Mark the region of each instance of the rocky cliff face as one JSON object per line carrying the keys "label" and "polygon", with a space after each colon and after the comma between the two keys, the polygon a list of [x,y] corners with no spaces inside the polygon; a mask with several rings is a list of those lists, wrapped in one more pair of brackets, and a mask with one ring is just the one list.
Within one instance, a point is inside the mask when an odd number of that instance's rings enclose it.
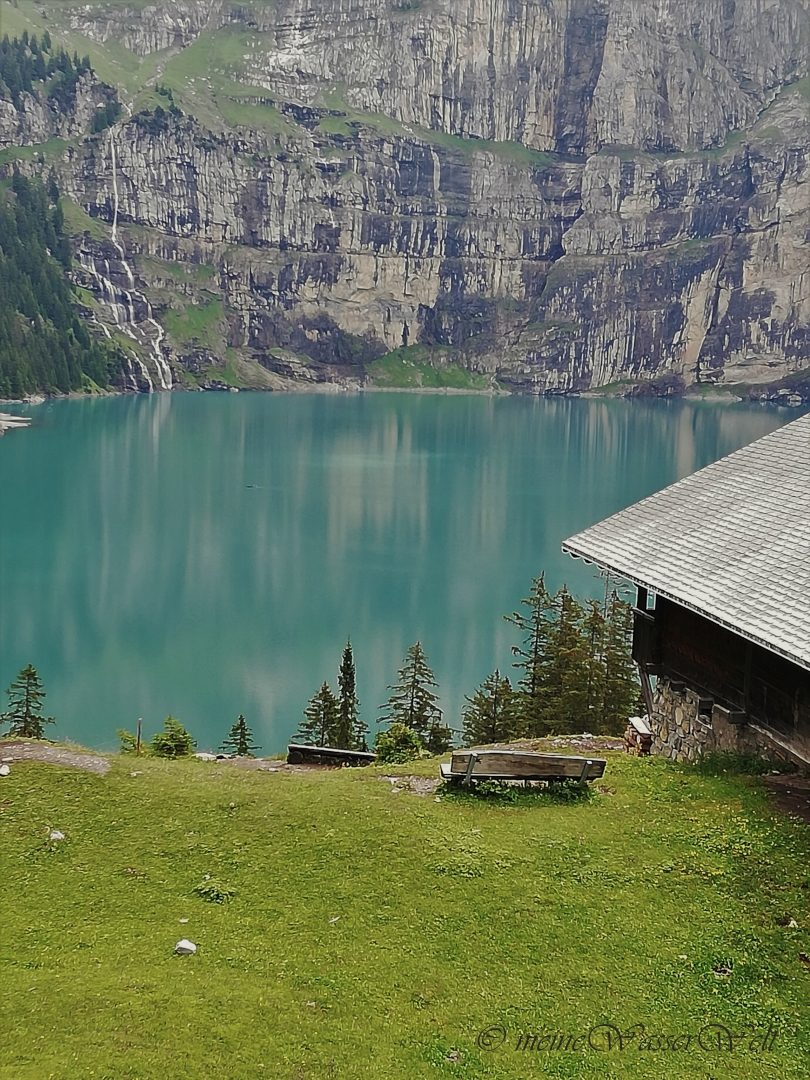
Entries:
{"label": "rocky cliff face", "polygon": [[[241,5],[183,1],[170,10],[97,4],[69,9],[69,25],[102,43],[116,39],[140,57],[162,49],[156,78],[166,77],[181,108],[139,111],[112,132],[74,140],[56,164],[62,187],[98,223],[116,221],[144,293],[168,328],[176,366],[202,370],[217,357],[257,365],[267,386],[290,378],[363,380],[374,359],[402,346],[419,346],[436,363],[457,365],[516,389],[538,392],[579,390],[615,383],[669,385],[772,382],[810,365],[810,271],[805,240],[810,227],[807,0],[448,0],[289,0]],[[85,262],[120,290],[131,288],[128,264],[88,228],[83,241]],[[199,331],[203,311],[219,314],[216,333]],[[23,119],[37,143],[46,128]]]}
{"label": "rocky cliff face", "polygon": [[214,0],[180,0],[170,6],[80,5],[68,9],[70,26],[97,41],[116,41],[140,55],[189,44],[200,32],[230,26],[248,29],[242,43],[242,70],[281,100],[313,102],[325,88],[340,92],[351,106],[438,131],[501,141],[515,141],[542,150],[591,152],[608,143],[667,150],[712,147],[724,142],[728,132],[750,124],[782,85],[806,73],[810,35],[807,0],[523,0],[281,0],[240,4]]}
{"label": "rocky cliff face", "polygon": [[70,139],[80,137],[90,132],[98,109],[115,100],[115,93],[111,88],[102,84],[88,72],[80,77],[67,105],[59,99],[50,99],[40,91],[24,92],[20,94],[18,105],[0,95],[0,150],[46,143],[53,138]]}

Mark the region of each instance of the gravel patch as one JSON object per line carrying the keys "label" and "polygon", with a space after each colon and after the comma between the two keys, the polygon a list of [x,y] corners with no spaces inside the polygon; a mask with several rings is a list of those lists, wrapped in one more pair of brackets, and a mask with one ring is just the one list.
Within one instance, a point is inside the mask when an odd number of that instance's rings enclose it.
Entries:
{"label": "gravel patch", "polygon": [[8,763],[30,761],[42,762],[74,768],[102,775],[108,772],[111,766],[109,760],[100,756],[46,744],[40,745],[30,742],[2,742],[0,746],[0,763]]}

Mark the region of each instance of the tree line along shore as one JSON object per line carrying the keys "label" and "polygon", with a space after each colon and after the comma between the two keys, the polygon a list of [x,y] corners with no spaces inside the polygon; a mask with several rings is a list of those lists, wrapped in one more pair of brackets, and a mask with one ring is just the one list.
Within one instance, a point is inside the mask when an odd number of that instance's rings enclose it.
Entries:
{"label": "tree line along shore", "polygon": [[[353,642],[347,641],[340,657],[336,689],[325,679],[308,700],[293,741],[310,745],[365,751],[372,743],[380,761],[401,762],[443,753],[460,742],[464,746],[584,732],[599,735],[619,735],[640,704],[640,690],[631,653],[632,610],[607,581],[603,600],[579,601],[564,585],[553,594],[547,587],[544,574],[539,575],[516,610],[504,618],[516,629],[518,641],[512,646],[514,678],[497,668],[466,698],[458,726],[450,726],[439,704],[439,686],[421,641],[412,643],[393,682],[388,685],[389,698],[379,707],[374,740],[361,713]],[[8,704],[0,723],[14,737],[42,739],[55,718],[44,715],[45,689],[38,671],[31,663],[20,671],[7,690]],[[140,731],[117,731],[123,753],[148,753],[171,758],[191,755],[197,746],[192,734],[178,719],[168,714],[161,730],[144,740]],[[227,730],[220,749],[238,756],[252,756],[261,749],[243,712]]]}

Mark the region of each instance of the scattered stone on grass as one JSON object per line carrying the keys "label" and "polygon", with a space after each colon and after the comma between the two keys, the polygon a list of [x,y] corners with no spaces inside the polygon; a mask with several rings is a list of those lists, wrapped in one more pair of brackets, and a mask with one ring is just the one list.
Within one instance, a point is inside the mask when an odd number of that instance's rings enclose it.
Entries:
{"label": "scattered stone on grass", "polygon": [[197,945],[187,939],[182,939],[175,945],[175,953],[178,955],[194,955],[197,950]]}
{"label": "scattered stone on grass", "polygon": [[0,767],[0,777],[6,777],[10,775],[10,767],[6,764],[2,764]]}
{"label": "scattered stone on grass", "polygon": [[65,839],[65,834],[59,830],[50,830],[48,838],[51,841],[61,841]]}
{"label": "scattered stone on grass", "polygon": [[442,780],[429,777],[410,775],[394,776],[389,775],[379,778],[390,783],[395,794],[405,792],[422,796],[433,795]]}

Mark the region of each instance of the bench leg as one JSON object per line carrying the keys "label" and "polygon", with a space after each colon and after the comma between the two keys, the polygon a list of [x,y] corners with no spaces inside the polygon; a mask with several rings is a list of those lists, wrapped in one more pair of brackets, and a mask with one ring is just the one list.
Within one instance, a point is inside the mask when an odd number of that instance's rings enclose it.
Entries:
{"label": "bench leg", "polygon": [[463,783],[465,787],[470,787],[471,785],[474,766],[478,759],[478,755],[470,752],[470,755]]}

